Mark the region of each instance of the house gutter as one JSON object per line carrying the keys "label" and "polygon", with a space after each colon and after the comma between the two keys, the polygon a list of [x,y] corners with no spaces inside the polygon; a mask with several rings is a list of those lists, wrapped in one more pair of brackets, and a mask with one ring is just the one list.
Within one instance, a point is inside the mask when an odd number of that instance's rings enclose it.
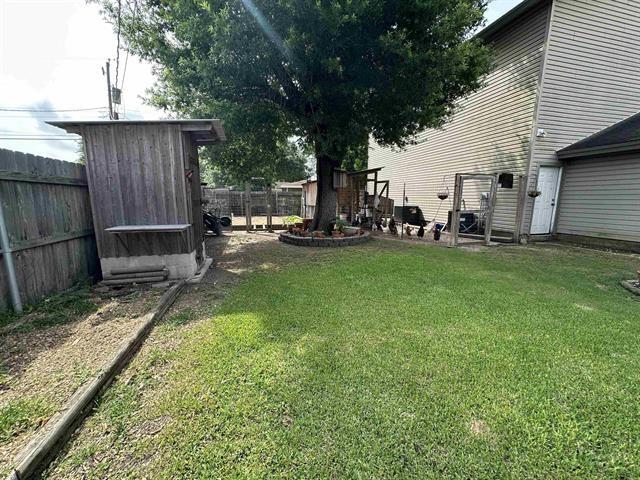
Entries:
{"label": "house gutter", "polygon": [[486,40],[518,18],[524,15],[539,5],[550,0],[525,0],[496,20],[475,34],[475,37]]}
{"label": "house gutter", "polygon": [[559,160],[567,160],[600,156],[605,155],[611,155],[629,153],[640,151],[640,141],[636,140],[631,142],[603,145],[594,147],[580,148],[573,148],[571,146],[557,152],[557,156]]}
{"label": "house gutter", "polygon": [[16,313],[21,313],[23,309],[13,261],[12,252],[9,241],[2,204],[0,202],[0,247],[4,261],[5,267],[7,272],[9,289],[11,297],[13,308]]}

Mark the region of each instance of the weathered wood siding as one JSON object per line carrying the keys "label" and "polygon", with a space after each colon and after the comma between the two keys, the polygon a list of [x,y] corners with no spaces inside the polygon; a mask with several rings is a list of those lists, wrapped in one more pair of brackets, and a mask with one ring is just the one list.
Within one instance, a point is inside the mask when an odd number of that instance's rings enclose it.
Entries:
{"label": "weathered wood siding", "polygon": [[[450,208],[456,173],[485,173],[508,172],[516,174],[526,174],[536,99],[540,76],[550,5],[546,2],[491,38],[496,54],[496,67],[486,80],[486,86],[463,101],[460,110],[442,130],[429,130],[420,135],[417,144],[399,152],[374,146],[370,154],[369,167],[386,167],[380,173],[380,178],[390,180],[390,196],[398,206],[402,204],[403,183],[405,182],[409,204],[416,204],[422,207],[426,217],[433,218],[440,202],[436,195],[445,180],[451,195],[439,213],[438,220],[445,221]],[[517,180],[512,190],[499,189],[494,228],[511,232],[514,228],[518,197]],[[480,192],[489,190],[489,183],[469,182],[464,185],[466,208],[478,208]]]}
{"label": "weathered wood siding", "polygon": [[595,159],[583,159],[566,162],[564,176],[558,208],[557,233],[640,242],[640,154],[604,157]]}
{"label": "weathered wood siding", "polygon": [[[546,137],[534,139],[530,176],[530,187],[536,186],[539,165],[559,165],[556,155],[556,151],[614,124],[640,111],[640,2],[636,0],[555,0],[553,9],[538,111],[537,127],[546,130]],[[533,201],[529,201],[525,219],[525,233],[530,228]]]}
{"label": "weathered wood siding", "polygon": [[[86,181],[85,167],[81,165],[7,150],[0,150],[0,198],[6,222],[22,299],[25,304],[33,303],[50,293],[66,289],[78,282],[99,275],[98,259],[93,231],[92,217]],[[2,263],[0,267],[0,310],[5,309],[10,303],[5,267]]]}
{"label": "weathered wood siding", "polygon": [[87,175],[89,181],[98,249],[101,258],[190,253],[195,249],[193,227],[189,228],[185,236],[186,243],[178,233],[130,234],[126,236],[127,249],[114,234],[105,232],[106,228],[123,225],[192,224],[185,174],[189,166],[185,164],[183,134],[179,125],[170,124],[160,125],[110,124],[98,126],[83,127],[79,133],[83,136],[87,157]]}

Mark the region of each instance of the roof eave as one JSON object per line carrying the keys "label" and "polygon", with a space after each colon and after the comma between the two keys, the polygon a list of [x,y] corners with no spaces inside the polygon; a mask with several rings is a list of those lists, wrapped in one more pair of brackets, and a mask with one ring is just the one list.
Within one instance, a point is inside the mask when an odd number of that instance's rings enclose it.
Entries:
{"label": "roof eave", "polygon": [[635,141],[587,148],[577,149],[565,149],[557,152],[557,156],[559,160],[569,160],[606,155],[639,152],[640,150],[640,140]]}
{"label": "roof eave", "polygon": [[83,127],[93,126],[116,125],[180,125],[182,131],[191,133],[198,145],[205,145],[218,143],[226,141],[226,134],[219,119],[166,119],[162,120],[91,120],[75,121],[71,120],[65,121],[46,121],[47,124],[63,129],[70,133],[80,134]]}
{"label": "roof eave", "polygon": [[477,33],[474,37],[486,40],[510,24],[518,18],[527,13],[539,5],[553,0],[525,0],[492,23]]}

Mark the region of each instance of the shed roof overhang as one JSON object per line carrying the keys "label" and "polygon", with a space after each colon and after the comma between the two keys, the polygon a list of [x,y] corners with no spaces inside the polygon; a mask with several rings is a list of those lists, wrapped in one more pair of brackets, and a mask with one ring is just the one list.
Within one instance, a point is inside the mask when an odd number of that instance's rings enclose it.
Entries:
{"label": "shed roof overhang", "polygon": [[567,160],[607,155],[611,155],[627,153],[640,152],[640,113],[628,118],[558,151],[556,156],[561,160]]}
{"label": "shed roof overhang", "polygon": [[64,121],[47,121],[46,123],[63,129],[70,133],[81,134],[82,130],[87,127],[110,125],[139,125],[143,126],[164,125],[180,125],[182,131],[190,134],[193,140],[196,145],[203,145],[214,144],[226,141],[226,135],[219,119],[167,119],[165,120],[102,120],[74,121],[70,120]]}
{"label": "shed roof overhang", "polygon": [[368,174],[377,172],[381,171],[384,167],[376,167],[378,168],[374,168],[356,171],[346,172],[348,176],[355,176],[368,175]]}

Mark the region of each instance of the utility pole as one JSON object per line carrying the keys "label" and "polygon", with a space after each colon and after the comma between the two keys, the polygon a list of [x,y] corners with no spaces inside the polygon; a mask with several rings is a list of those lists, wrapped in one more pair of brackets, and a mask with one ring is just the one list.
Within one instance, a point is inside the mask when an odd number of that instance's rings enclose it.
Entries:
{"label": "utility pole", "polygon": [[105,75],[106,73],[107,85],[108,100],[109,112],[109,119],[114,120],[116,116],[113,111],[112,94],[111,84],[110,71],[110,62],[108,59],[106,62],[106,70],[102,70]]}

